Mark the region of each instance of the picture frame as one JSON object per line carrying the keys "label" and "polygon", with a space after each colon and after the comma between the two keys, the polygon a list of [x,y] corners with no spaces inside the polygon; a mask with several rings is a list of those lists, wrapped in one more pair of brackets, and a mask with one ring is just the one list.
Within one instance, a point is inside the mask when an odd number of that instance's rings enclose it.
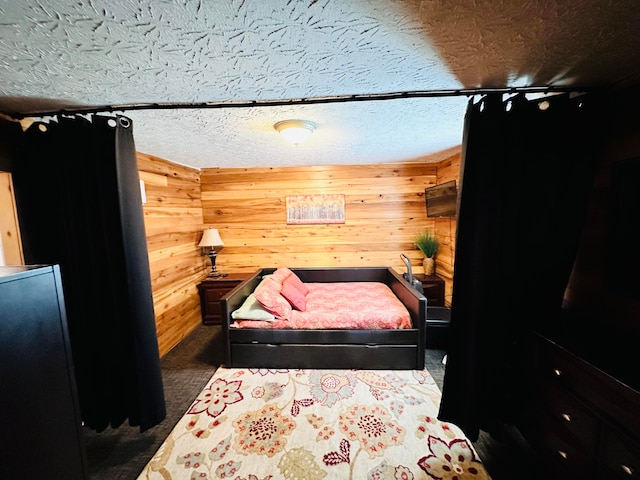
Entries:
{"label": "picture frame", "polygon": [[346,220],[345,213],[345,198],[344,194],[312,194],[310,195],[292,195],[286,196],[286,223],[292,225],[325,224],[344,224]]}

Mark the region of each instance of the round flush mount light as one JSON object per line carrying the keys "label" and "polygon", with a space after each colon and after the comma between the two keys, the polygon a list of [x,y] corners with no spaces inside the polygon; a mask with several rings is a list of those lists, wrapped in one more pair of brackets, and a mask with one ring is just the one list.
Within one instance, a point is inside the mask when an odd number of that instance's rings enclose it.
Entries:
{"label": "round flush mount light", "polygon": [[289,142],[295,145],[300,144],[308,140],[317,125],[312,122],[304,120],[284,120],[274,124],[274,128]]}

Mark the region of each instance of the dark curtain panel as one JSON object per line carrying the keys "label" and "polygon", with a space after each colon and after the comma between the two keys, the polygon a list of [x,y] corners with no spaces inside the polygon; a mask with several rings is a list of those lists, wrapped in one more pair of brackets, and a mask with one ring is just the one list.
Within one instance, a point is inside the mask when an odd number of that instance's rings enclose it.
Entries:
{"label": "dark curtain panel", "polygon": [[127,117],[108,117],[96,115],[88,119],[81,117],[61,117],[55,122],[33,124],[23,135],[21,151],[13,165],[13,177],[25,259],[30,264],[60,264],[74,361],[83,420],[89,428],[100,432],[108,426],[118,427],[126,420],[143,431],[164,420],[166,412],[155,325],[138,171],[131,122]]}
{"label": "dark curtain panel", "polygon": [[522,339],[530,329],[550,324],[557,320],[575,255],[599,154],[599,119],[597,102],[594,97],[571,98],[565,94],[531,102],[520,94],[505,102],[500,95],[490,95],[469,104],[465,121],[451,319],[451,339],[444,382],[440,418],[458,424],[471,439],[477,438],[480,428],[498,436],[500,425],[511,423],[519,407],[520,352]]}

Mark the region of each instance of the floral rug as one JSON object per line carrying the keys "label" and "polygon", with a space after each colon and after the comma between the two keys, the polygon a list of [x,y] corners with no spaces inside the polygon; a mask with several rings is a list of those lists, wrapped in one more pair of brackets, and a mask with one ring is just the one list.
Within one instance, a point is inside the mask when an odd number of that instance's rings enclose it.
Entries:
{"label": "floral rug", "polygon": [[436,420],[441,393],[427,370],[298,370],[228,369],[220,367],[141,473],[138,479],[231,479],[235,480],[302,479],[407,479],[490,479],[470,441],[457,426]]}

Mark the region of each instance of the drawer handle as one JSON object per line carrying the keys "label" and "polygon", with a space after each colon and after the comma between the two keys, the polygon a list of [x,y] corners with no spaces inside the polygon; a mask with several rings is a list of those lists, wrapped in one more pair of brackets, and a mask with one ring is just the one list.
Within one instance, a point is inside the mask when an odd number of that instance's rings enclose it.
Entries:
{"label": "drawer handle", "polygon": [[622,464],[621,466],[620,464],[621,469],[627,474],[629,475],[633,475],[634,473],[633,469],[629,467],[626,465]]}
{"label": "drawer handle", "polygon": [[558,453],[563,459],[567,459],[568,456],[567,452],[559,450]]}
{"label": "drawer handle", "polygon": [[554,369],[553,372],[556,376],[560,377],[563,373],[562,371],[558,369]]}
{"label": "drawer handle", "polygon": [[570,415],[566,413],[562,413],[564,414],[561,414],[562,418],[567,422],[571,422],[572,419]]}

